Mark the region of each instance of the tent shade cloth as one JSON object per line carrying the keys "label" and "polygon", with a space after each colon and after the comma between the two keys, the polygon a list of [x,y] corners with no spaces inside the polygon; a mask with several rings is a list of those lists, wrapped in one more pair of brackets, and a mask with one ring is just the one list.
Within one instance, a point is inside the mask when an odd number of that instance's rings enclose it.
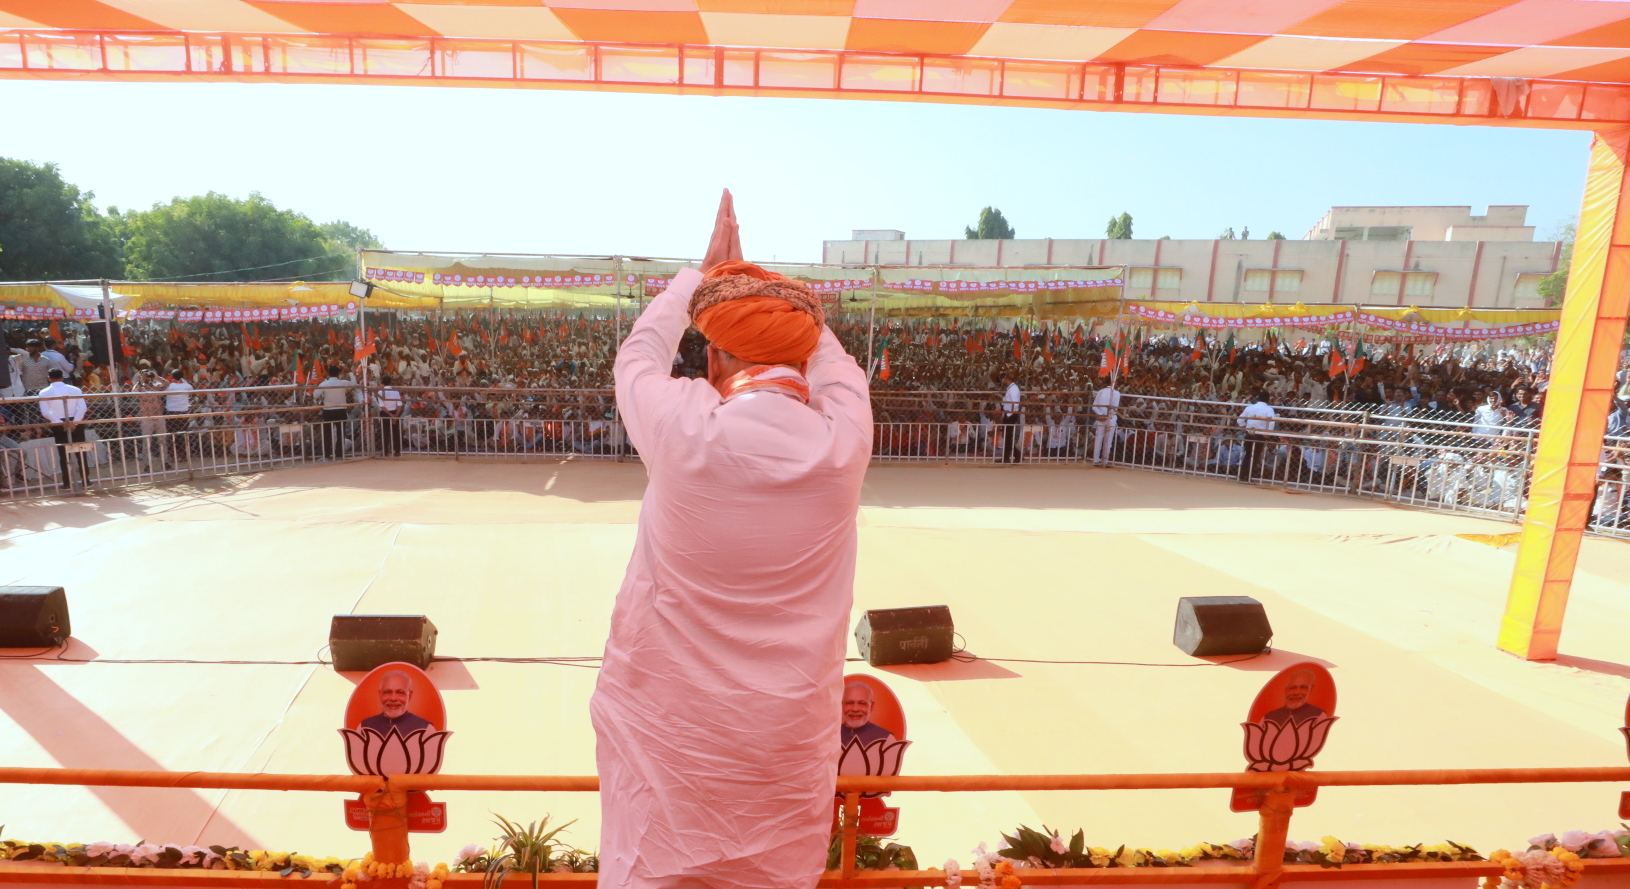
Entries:
{"label": "tent shade cloth", "polygon": [[1576,0],[1474,0],[1407,4],[1366,0],[1292,0],[1247,4],[1209,0],[1124,0],[1105,4],[1070,0],[825,0],[780,4],[724,0],[609,0],[561,5],[494,0],[449,3],[338,0],[0,0],[0,77],[321,81],[859,98],[1374,120],[1433,120],[1583,128],[1630,121],[1630,4]]}
{"label": "tent shade cloth", "polygon": [[[157,307],[216,307],[232,309],[329,306],[345,306],[357,302],[349,293],[349,282],[304,282],[188,284],[130,282],[114,282],[111,295],[119,313],[149,311]],[[80,320],[96,318],[101,294],[99,287],[32,283],[20,284],[0,283],[0,314],[7,309],[26,308],[61,310],[56,316]],[[439,306],[434,298],[407,296],[379,291],[369,300],[369,308],[433,310]]]}
{"label": "tent shade cloth", "polygon": [[[76,310],[99,309],[103,304],[103,293],[99,287],[61,285],[53,284],[49,287],[60,299]],[[124,292],[110,290],[107,297],[116,310],[126,308],[136,297]]]}
{"label": "tent shade cloth", "polygon": [[[767,263],[766,267],[806,284],[823,297],[831,313],[871,312],[890,317],[982,317],[1023,319],[1108,318],[1209,329],[1302,328],[1359,325],[1410,335],[1459,340],[1543,334],[1556,330],[1559,309],[1461,309],[1329,304],[1190,303],[1155,300],[1122,300],[1124,267],[888,268]],[[493,309],[614,311],[620,303],[632,312],[663,289],[678,270],[693,264],[680,260],[534,255],[447,254],[366,251],[364,275],[376,286],[367,308],[415,311]],[[138,320],[229,321],[272,320],[263,310],[329,309],[315,314],[303,310],[290,317],[350,317],[356,306],[347,282],[191,284],[120,282],[109,293],[121,317]],[[0,316],[93,320],[100,317],[101,289],[92,285],[0,284]]]}

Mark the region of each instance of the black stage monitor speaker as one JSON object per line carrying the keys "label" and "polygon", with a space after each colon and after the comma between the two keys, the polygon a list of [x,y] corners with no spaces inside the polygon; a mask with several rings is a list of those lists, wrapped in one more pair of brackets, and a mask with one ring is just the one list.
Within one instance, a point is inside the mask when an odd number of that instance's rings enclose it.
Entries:
{"label": "black stage monitor speaker", "polygon": [[1253,598],[1236,596],[1179,598],[1173,641],[1175,645],[1188,654],[1201,657],[1258,654],[1268,648],[1273,634],[1263,605]]}
{"label": "black stage monitor speaker", "polygon": [[953,639],[954,627],[948,606],[925,606],[899,609],[868,610],[857,623],[854,633],[860,655],[873,666],[941,662],[951,658],[954,648]]}
{"label": "black stage monitor speaker", "polygon": [[64,589],[60,587],[38,586],[0,586],[0,648],[49,648],[61,645],[71,634],[68,606]]}
{"label": "black stage monitor speaker", "polygon": [[[87,322],[88,338],[90,343],[92,362],[98,365],[108,365],[106,322],[100,321]],[[122,357],[122,337],[119,323],[115,320],[112,331],[114,354]]]}
{"label": "black stage monitor speaker", "polygon": [[413,664],[423,669],[429,666],[435,650],[437,631],[435,625],[422,615],[335,615],[332,620],[329,640],[334,669],[338,671],[367,671],[386,663],[403,662]]}

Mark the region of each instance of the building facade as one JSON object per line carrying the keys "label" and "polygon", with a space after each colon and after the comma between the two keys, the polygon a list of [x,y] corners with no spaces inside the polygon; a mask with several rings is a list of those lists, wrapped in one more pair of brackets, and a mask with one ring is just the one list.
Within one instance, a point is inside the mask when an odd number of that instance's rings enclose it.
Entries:
{"label": "building facade", "polygon": [[1334,207],[1303,240],[1150,240],[1124,239],[911,240],[894,230],[858,230],[850,240],[824,241],[823,263],[845,265],[1006,267],[1125,266],[1127,297],[1194,302],[1338,303],[1429,307],[1544,308],[1537,284],[1559,267],[1563,243],[1533,241],[1534,229],[1524,224],[1526,206],[1491,206],[1484,216],[1472,216],[1470,207]]}

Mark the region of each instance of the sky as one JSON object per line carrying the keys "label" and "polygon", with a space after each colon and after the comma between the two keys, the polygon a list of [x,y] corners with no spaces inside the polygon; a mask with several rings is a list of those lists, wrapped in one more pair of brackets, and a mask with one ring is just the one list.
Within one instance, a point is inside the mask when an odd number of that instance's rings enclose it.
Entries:
{"label": "sky", "polygon": [[1112,214],[1131,213],[1136,237],[1213,238],[1229,227],[1299,238],[1333,205],[1450,205],[1527,204],[1540,238],[1578,213],[1590,136],[1584,132],[1142,114],[817,99],[728,98],[510,89],[208,83],[114,83],[0,80],[0,156],[58,164],[65,179],[93,193],[99,207],[139,208],[210,190],[241,198],[255,191],[318,222],[341,219],[372,231],[389,249],[694,257],[704,252],[721,188],[734,193],[747,258],[787,262],[819,262],[823,239],[847,239],[852,229],[901,229],[912,239],[959,238],[985,205],[999,207],[1021,237],[1099,238]]}

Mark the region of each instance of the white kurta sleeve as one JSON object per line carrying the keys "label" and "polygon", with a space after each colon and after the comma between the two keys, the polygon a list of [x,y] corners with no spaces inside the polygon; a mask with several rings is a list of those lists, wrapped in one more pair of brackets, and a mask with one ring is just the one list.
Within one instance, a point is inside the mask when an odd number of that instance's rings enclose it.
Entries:
{"label": "white kurta sleeve", "polygon": [[[842,424],[853,430],[854,436],[839,436],[837,441],[846,441],[870,455],[873,428],[869,390],[865,374],[853,357],[846,352],[830,328],[823,327],[816,350],[806,364],[805,375],[811,390],[810,406],[835,424]],[[840,460],[854,455],[836,455]]]}
{"label": "white kurta sleeve", "polygon": [[629,438],[642,453],[648,452],[664,422],[664,418],[677,404],[683,392],[706,382],[672,377],[673,360],[689,323],[689,304],[692,294],[703,278],[699,271],[686,268],[677,273],[669,287],[654,299],[633,325],[630,333],[621,345],[614,366],[616,398]]}

